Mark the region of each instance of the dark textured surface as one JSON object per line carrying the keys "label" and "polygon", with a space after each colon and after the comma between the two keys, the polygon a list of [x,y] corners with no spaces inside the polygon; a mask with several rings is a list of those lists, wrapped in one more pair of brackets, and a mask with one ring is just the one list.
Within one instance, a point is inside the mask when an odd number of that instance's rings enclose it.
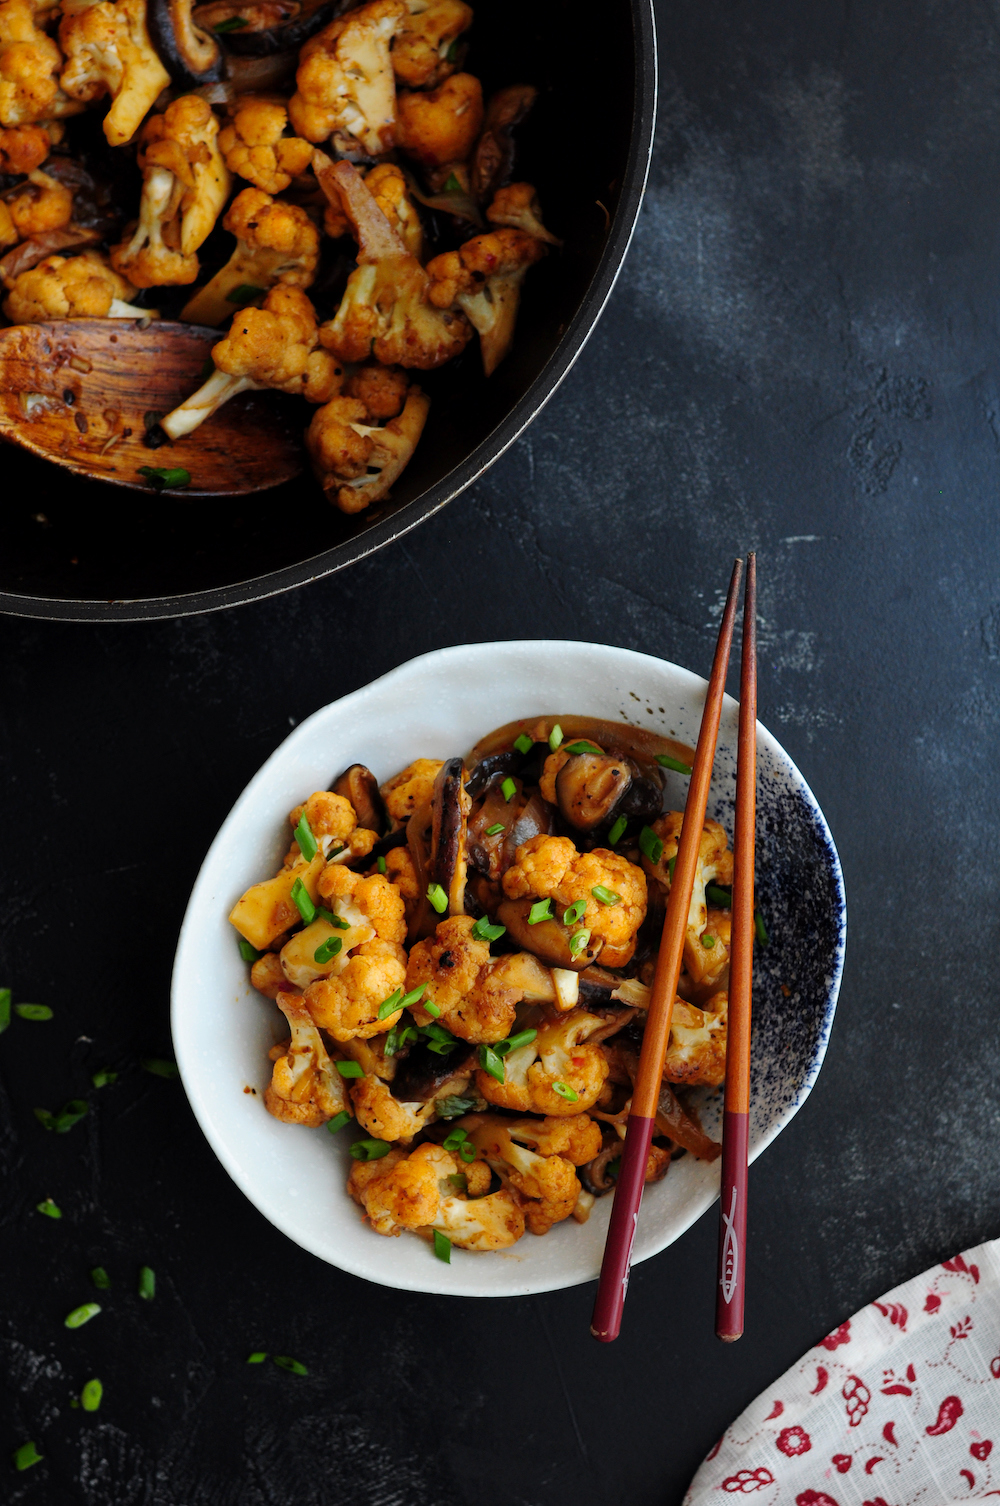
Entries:
{"label": "dark textured surface", "polygon": [[[25,1475],[0,1474],[4,1499],[57,1506],[593,1506],[673,1504],[724,1424],[803,1350],[865,1300],[965,1245],[1000,1233],[995,907],[998,819],[993,767],[1000,710],[1000,592],[995,579],[1000,401],[996,364],[1000,8],[991,0],[894,0],[867,6],[677,0],[659,7],[664,81],[657,157],[637,240],[609,312],[575,372],[525,439],[473,492],[398,546],[316,588],[228,615],[113,630],[2,622],[3,968],[18,997],[52,1004],[53,1024],[15,1023],[0,1042],[4,1146],[1,1455],[33,1436],[47,1461]],[[139,1071],[138,1056],[168,1053],[167,990],[174,937],[200,857],[235,796],[290,723],[412,654],[451,642],[531,634],[598,639],[654,652],[704,672],[731,553],[754,544],[761,553],[762,714],[809,777],[840,843],[852,912],[847,975],[827,1064],[806,1107],[753,1171],[748,1336],[730,1351],[711,1338],[715,1217],[634,1273],[623,1339],[604,1350],[587,1337],[592,1289],[494,1305],[395,1294],[340,1275],[292,1247],[245,1203],[208,1152],[177,1085]],[[71,1098],[107,1060],[124,1072],[66,1137],[45,1135],[30,1112]],[[100,1261],[116,1281],[100,1317],[74,1333],[61,1326]],[[308,1379],[242,1364],[256,1346],[300,1357]],[[97,1415],[70,1410],[69,1399],[95,1373],[106,1385]],[[140,1262],[159,1275],[152,1305],[133,1296]],[[60,1223],[32,1211],[49,1194],[65,1209]]]}

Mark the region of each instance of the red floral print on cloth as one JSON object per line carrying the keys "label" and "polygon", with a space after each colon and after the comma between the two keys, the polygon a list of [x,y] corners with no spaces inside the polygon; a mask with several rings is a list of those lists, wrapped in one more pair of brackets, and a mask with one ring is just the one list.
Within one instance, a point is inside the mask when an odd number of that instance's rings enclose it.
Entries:
{"label": "red floral print on cloth", "polygon": [[719,1506],[725,1497],[753,1496],[763,1506],[938,1506],[941,1501],[1000,1499],[1000,1447],[995,1446],[1000,1408],[1000,1240],[957,1255],[886,1294],[837,1326],[731,1424],[692,1482],[684,1506]]}

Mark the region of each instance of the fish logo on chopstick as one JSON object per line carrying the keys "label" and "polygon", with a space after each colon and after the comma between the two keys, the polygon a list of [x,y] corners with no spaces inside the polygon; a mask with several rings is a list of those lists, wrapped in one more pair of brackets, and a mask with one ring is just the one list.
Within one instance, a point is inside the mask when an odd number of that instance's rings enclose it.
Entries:
{"label": "fish logo on chopstick", "polygon": [[730,1209],[728,1215],[724,1210],[722,1215],[725,1229],[721,1263],[722,1273],[720,1278],[723,1300],[727,1305],[731,1303],[736,1291],[739,1262],[739,1250],[735,1227],[735,1222],[737,1199],[737,1189],[733,1186]]}

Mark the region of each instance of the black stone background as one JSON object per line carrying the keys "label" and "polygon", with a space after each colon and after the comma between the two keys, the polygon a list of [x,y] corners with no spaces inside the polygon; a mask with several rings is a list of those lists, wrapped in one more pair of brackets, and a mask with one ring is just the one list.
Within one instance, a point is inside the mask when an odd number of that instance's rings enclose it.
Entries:
{"label": "black stone background", "polygon": [[[531,1506],[677,1503],[698,1462],[733,1416],[807,1347],[868,1299],[962,1247],[999,1234],[995,747],[1000,705],[997,338],[1000,7],[996,0],[674,0],[658,5],[663,89],[655,161],[634,246],[607,314],[571,377],[522,441],[469,494],[406,539],[350,571],[286,597],[217,616],[101,628],[2,621],[3,980],[57,1011],[49,1025],[16,1021],[0,1042],[4,1150],[1,1456],[34,1437],[46,1462],[21,1476],[0,1464],[3,1500],[64,1506]],[[395,1294],[327,1268],[286,1241],[236,1192],[198,1132],[180,1086],[138,1070],[139,1056],[170,1053],[166,998],[176,932],[200,859],[235,797],[294,721],[415,654],[454,642],[534,635],[616,642],[706,671],[731,555],[757,547],[761,572],[761,714],[810,779],[841,846],[852,910],[846,979],[827,1063],[808,1104],[753,1171],[747,1337],[731,1350],[712,1338],[715,1214],[634,1274],[621,1341],[599,1348],[587,1335],[593,1288],[494,1303]],[[66,1137],[44,1134],[30,1112],[71,1098],[106,1061],[124,1072]],[[99,1319],[73,1333],[61,1325],[101,1262],[116,1282]],[[256,1346],[302,1359],[308,1379],[243,1364]],[[106,1385],[100,1413],[72,1411],[69,1399],[92,1374]],[[134,1297],[136,1267],[157,1269],[155,1302]],[[33,1212],[47,1194],[65,1209],[60,1223]]]}

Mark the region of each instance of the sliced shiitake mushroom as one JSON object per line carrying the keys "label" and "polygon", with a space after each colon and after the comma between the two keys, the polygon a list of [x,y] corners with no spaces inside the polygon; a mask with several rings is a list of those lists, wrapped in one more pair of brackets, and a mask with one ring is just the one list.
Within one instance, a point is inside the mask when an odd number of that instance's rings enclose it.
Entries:
{"label": "sliced shiitake mushroom", "polygon": [[475,1066],[475,1049],[466,1047],[461,1042],[458,1049],[445,1055],[433,1053],[425,1042],[413,1046],[406,1058],[399,1063],[393,1082],[393,1095],[402,1101],[427,1103],[431,1098],[438,1098],[451,1094],[462,1096],[463,1090],[468,1084]]}
{"label": "sliced shiitake mushroom", "polygon": [[510,181],[514,172],[515,149],[512,131],[528,114],[537,96],[538,90],[530,85],[511,85],[497,91],[488,101],[482,131],[473,151],[470,163],[470,184],[474,196],[484,203],[491,200],[497,189]]}
{"label": "sliced shiitake mushroom", "polygon": [[353,0],[208,0],[193,11],[198,25],[223,38],[227,52],[249,57],[269,57],[281,52],[295,51],[312,35],[350,6]]}
{"label": "sliced shiitake mushroom", "polygon": [[465,914],[465,890],[467,871],[468,817],[472,802],[465,788],[465,770],[462,758],[453,758],[445,761],[435,780],[432,801],[431,880],[443,889],[448,898],[448,915]]}
{"label": "sliced shiitake mushroom", "polygon": [[522,899],[504,899],[496,910],[496,921],[505,926],[511,939],[516,945],[533,954],[549,967],[581,972],[595,961],[603,945],[603,940],[591,938],[585,947],[575,954],[570,949],[571,930],[556,919],[543,920],[531,925],[528,918],[535,901],[529,897]]}
{"label": "sliced shiitake mushroom", "polygon": [[361,764],[352,764],[336,778],[330,787],[332,792],[349,800],[356,814],[358,826],[380,834],[384,832],[388,823],[377,779],[367,767]]}
{"label": "sliced shiitake mushroom", "polygon": [[174,82],[183,85],[202,85],[221,78],[223,71],[223,56],[219,41],[196,18],[192,11],[192,0],[150,0],[147,9],[149,30],[155,49]]}
{"label": "sliced shiitake mushroom", "polygon": [[564,818],[578,830],[588,833],[606,821],[614,811],[632,782],[632,770],[627,761],[611,754],[582,752],[570,755],[557,776],[555,786],[559,808]]}

